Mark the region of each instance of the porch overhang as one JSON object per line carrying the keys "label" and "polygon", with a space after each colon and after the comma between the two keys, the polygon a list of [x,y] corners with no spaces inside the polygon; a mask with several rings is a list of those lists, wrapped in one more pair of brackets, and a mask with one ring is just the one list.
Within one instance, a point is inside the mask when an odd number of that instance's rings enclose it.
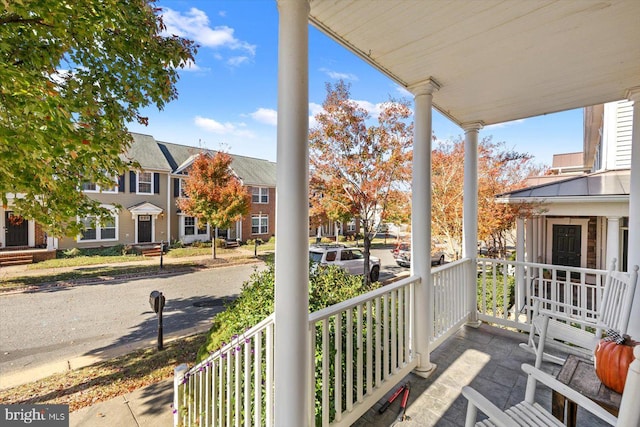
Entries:
{"label": "porch overhang", "polygon": [[480,121],[488,125],[608,102],[627,98],[629,89],[640,86],[640,27],[637,23],[640,12],[640,1],[541,1],[515,0],[507,2],[496,0],[443,2],[439,0],[376,2],[368,0],[332,1],[310,0],[310,23],[408,90],[434,78],[441,86],[434,98],[434,108],[458,124]]}
{"label": "porch overhang", "polygon": [[164,212],[164,210],[152,203],[148,202],[145,202],[140,204],[134,205],[128,208],[127,208],[131,214],[133,219],[135,220],[136,216],[143,215],[148,215],[152,216],[156,218]]}

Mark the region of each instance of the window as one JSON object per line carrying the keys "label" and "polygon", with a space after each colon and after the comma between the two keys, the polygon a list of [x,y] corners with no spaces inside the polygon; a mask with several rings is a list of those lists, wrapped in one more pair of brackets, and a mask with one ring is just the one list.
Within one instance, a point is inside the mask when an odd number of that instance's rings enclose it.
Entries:
{"label": "window", "polygon": [[196,221],[194,217],[185,217],[184,220],[184,234],[187,235],[194,235],[195,233],[195,225]]}
{"label": "window", "polygon": [[268,216],[260,214],[258,215],[252,215],[252,234],[268,234]]}
{"label": "window", "polygon": [[197,234],[202,235],[206,235],[208,234],[207,229],[207,224],[203,221],[196,221],[197,225]]}
{"label": "window", "polygon": [[138,172],[137,183],[138,181],[137,192],[139,194],[153,194],[153,173],[149,172]]}
{"label": "window", "polygon": [[95,223],[95,217],[87,217],[80,220],[80,221],[85,227],[79,238],[80,241],[94,241],[117,240],[117,217],[114,215],[106,219],[101,223]]}
{"label": "window", "polygon": [[347,230],[348,232],[352,232],[356,231],[355,221],[353,220],[347,224]]}
{"label": "window", "polygon": [[113,187],[105,189],[101,188],[97,183],[93,182],[82,182],[82,191],[92,193],[100,193],[98,192],[107,193],[117,193],[118,191],[117,179],[116,179]]}
{"label": "window", "polygon": [[252,190],[252,203],[262,204],[266,204],[269,203],[269,190],[268,188],[260,187],[254,187]]}

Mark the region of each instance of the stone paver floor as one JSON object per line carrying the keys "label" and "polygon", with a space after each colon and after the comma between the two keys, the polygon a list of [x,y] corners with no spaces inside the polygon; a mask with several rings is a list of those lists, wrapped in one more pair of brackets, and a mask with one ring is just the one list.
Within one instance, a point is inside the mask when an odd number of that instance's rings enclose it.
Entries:
{"label": "stone paver floor", "polygon": [[[418,426],[422,427],[437,426],[445,427],[456,426],[464,426],[467,402],[461,394],[462,385],[471,385],[499,407],[505,409],[523,400],[526,386],[526,377],[521,368],[522,363],[534,364],[534,355],[520,348],[519,343],[526,341],[527,335],[482,324],[478,329],[465,326],[442,344],[431,354],[431,361],[437,366],[435,371],[427,380],[411,373],[403,381],[410,381],[411,390],[406,412],[410,419],[397,424],[398,427]],[[391,426],[397,417],[401,398],[396,399],[389,409],[382,414],[377,413],[380,407],[393,392],[390,392],[353,425],[357,427],[372,426]],[[609,425],[578,408],[578,426],[598,427]],[[551,406],[551,390],[539,384],[535,399],[549,411]],[[561,366],[544,362],[542,369],[555,376]]]}

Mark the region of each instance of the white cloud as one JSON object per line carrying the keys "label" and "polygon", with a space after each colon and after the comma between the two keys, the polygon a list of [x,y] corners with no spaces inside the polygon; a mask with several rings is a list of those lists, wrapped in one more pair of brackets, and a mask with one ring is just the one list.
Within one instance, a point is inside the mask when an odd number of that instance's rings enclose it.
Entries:
{"label": "white cloud", "polygon": [[278,125],[277,124],[277,111],[272,109],[263,108],[259,108],[254,112],[249,115],[258,122],[274,126]]}
{"label": "white cloud", "polygon": [[350,80],[357,81],[358,77],[354,74],[348,73],[343,73],[335,71],[325,68],[321,68],[320,71],[324,73],[330,77],[331,79],[340,80],[340,79],[345,80]]}
{"label": "white cloud", "polygon": [[231,66],[238,66],[251,60],[251,58],[247,56],[237,56],[229,58],[226,62],[227,64]]}
{"label": "white cloud", "polygon": [[[234,35],[234,29],[227,26],[210,27],[209,19],[206,13],[196,8],[191,8],[188,12],[182,13],[165,7],[162,14],[164,23],[167,27],[165,33],[188,38],[193,40],[201,46],[216,49],[229,49],[235,51],[240,51],[244,53],[228,61],[231,65],[238,65],[248,61],[255,56],[256,46],[245,41],[237,39]],[[239,61],[237,58],[246,58]]]}
{"label": "white cloud", "polygon": [[228,135],[239,136],[249,138],[254,138],[254,133],[246,129],[246,123],[234,123],[228,122],[222,123],[210,118],[206,118],[201,116],[195,116],[194,121],[195,125],[207,131],[222,135]]}
{"label": "white cloud", "polygon": [[414,95],[409,91],[405,88],[399,85],[396,85],[396,91],[403,97],[407,97],[413,99],[414,97]]}
{"label": "white cloud", "polygon": [[351,100],[354,102],[361,108],[365,109],[371,116],[377,118],[381,112],[382,110],[383,104],[381,103],[374,104],[368,101],[360,100]]}

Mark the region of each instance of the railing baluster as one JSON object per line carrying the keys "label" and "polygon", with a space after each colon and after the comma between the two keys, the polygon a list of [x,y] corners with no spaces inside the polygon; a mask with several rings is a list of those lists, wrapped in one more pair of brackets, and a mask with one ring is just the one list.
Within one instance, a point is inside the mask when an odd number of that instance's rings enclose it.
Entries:
{"label": "railing baluster", "polygon": [[366,304],[367,324],[366,357],[367,361],[366,372],[366,390],[367,396],[371,394],[373,390],[373,333],[372,310],[372,305],[371,300],[367,300]]}
{"label": "railing baluster", "polygon": [[363,380],[364,376],[363,357],[363,307],[361,303],[357,307],[357,351],[356,362],[357,370],[356,372],[357,402],[362,402],[363,396]]}
{"label": "railing baluster", "polygon": [[[345,360],[346,370],[346,379],[345,383],[346,389],[346,411],[349,412],[353,409],[353,336],[353,311],[350,307],[346,313],[346,356]],[[361,331],[357,331],[358,337]]]}
{"label": "railing baluster", "polygon": [[375,303],[375,312],[376,316],[375,329],[375,349],[376,347],[374,363],[375,361],[375,387],[379,387],[382,379],[382,371],[381,354],[382,350],[381,341],[381,323],[380,298],[376,298]]}
{"label": "railing baluster", "polygon": [[343,353],[342,340],[342,314],[340,311],[334,318],[334,329],[335,333],[334,344],[335,353],[334,366],[334,400],[335,420],[340,421],[342,417],[342,376],[343,372],[342,367],[342,357]]}
{"label": "railing baluster", "polygon": [[330,421],[329,418],[329,387],[324,386],[325,384],[329,384],[329,364],[328,360],[329,356],[329,319],[325,318],[322,322],[322,385],[323,383],[322,392],[322,426],[328,426]]}
{"label": "railing baluster", "polygon": [[397,333],[396,302],[396,292],[392,290],[391,295],[391,309],[390,313],[391,319],[391,346],[390,350],[391,354],[391,373],[394,374],[397,372]]}

